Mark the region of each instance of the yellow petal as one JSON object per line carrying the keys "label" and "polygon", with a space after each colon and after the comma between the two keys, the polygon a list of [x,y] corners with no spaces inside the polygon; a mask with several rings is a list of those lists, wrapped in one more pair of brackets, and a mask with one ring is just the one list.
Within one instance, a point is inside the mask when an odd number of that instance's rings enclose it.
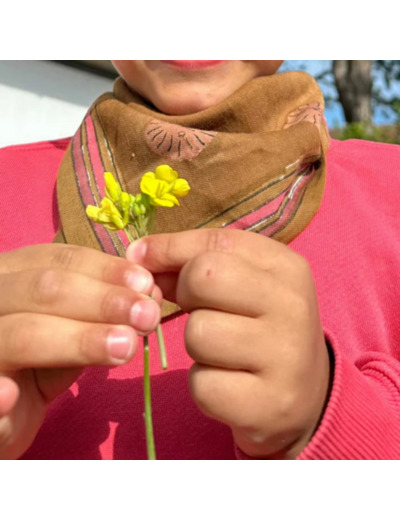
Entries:
{"label": "yellow petal", "polygon": [[[122,223],[123,218],[120,212],[111,200],[104,198],[101,202],[101,206],[99,216],[102,219],[108,219],[109,222],[117,222],[121,221]],[[115,224],[118,225],[120,224]]]}
{"label": "yellow petal", "polygon": [[117,229],[122,229],[125,227],[124,222],[120,215],[116,215],[115,214],[111,215],[111,222],[115,225]]}
{"label": "yellow petal", "polygon": [[112,173],[110,172],[105,172],[104,175],[105,182],[106,188],[105,187],[106,196],[112,200],[114,202],[118,202],[122,191],[121,188],[120,184],[116,181]]}
{"label": "yellow petal", "polygon": [[142,177],[140,184],[140,190],[151,197],[156,194],[157,186],[157,182],[155,178],[155,174],[153,172],[149,172],[145,174]]}
{"label": "yellow petal", "polygon": [[110,213],[100,212],[96,221],[97,222],[104,225],[112,222]]}
{"label": "yellow petal", "polygon": [[161,165],[156,168],[156,170],[155,175],[157,179],[159,179],[164,181],[168,183],[171,183],[175,181],[178,177],[178,173],[174,170],[168,165]]}
{"label": "yellow petal", "polygon": [[190,186],[188,182],[184,179],[177,179],[173,185],[171,193],[177,197],[181,198],[186,196],[189,192],[190,190]]}
{"label": "yellow petal", "polygon": [[92,205],[88,205],[86,208],[86,213],[88,217],[92,220],[97,221],[100,209],[100,208],[97,207]]}
{"label": "yellow petal", "polygon": [[177,198],[171,194],[167,193],[165,193],[161,196],[153,197],[151,201],[152,205],[157,206],[172,207],[175,205],[179,206],[180,204]]}
{"label": "yellow petal", "polygon": [[112,214],[114,213],[119,214],[119,212],[117,208],[116,208],[114,204],[111,200],[107,198],[103,198],[101,202],[101,210],[109,213]]}
{"label": "yellow petal", "polygon": [[100,203],[101,209],[106,210],[110,210],[111,207],[112,209],[113,203],[109,198],[105,197],[101,200],[101,205]]}
{"label": "yellow petal", "polygon": [[109,223],[102,223],[102,224],[105,228],[110,230],[113,231],[118,231],[120,228],[115,225],[115,224],[111,222]]}
{"label": "yellow petal", "polygon": [[156,179],[145,178],[141,184],[142,192],[148,195],[152,199],[160,199],[169,193],[171,188],[171,184],[169,184],[165,181]]}
{"label": "yellow petal", "polygon": [[171,201],[167,199],[163,199],[156,198],[152,199],[151,200],[152,205],[157,206],[169,207],[173,207],[174,205],[175,204]]}
{"label": "yellow petal", "polygon": [[169,193],[165,193],[162,197],[163,199],[171,201],[175,205],[180,205],[179,201],[173,194]]}
{"label": "yellow petal", "polygon": [[155,179],[156,177],[155,173],[153,172],[149,172],[145,173],[142,177],[142,180],[146,178],[147,179],[151,179],[149,178]]}

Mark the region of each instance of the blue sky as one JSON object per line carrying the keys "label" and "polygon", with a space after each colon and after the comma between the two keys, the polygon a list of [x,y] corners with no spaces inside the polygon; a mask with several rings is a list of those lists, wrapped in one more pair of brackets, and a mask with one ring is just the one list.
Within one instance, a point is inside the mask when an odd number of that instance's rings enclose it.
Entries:
{"label": "blue sky", "polygon": [[[331,67],[331,60],[286,60],[280,69],[282,72],[290,70],[296,70],[300,69],[305,71],[314,76]],[[328,124],[330,128],[341,126],[345,123],[344,115],[340,103],[332,103],[326,107],[325,113]],[[395,121],[394,117],[389,117],[383,113],[382,109],[377,109],[374,114],[374,122],[377,124],[389,124]],[[335,90],[321,82],[320,85],[322,92],[326,95],[333,95]],[[400,95],[400,85],[394,85],[392,92],[396,92]],[[384,83],[379,77],[375,80],[380,87],[384,87]]]}

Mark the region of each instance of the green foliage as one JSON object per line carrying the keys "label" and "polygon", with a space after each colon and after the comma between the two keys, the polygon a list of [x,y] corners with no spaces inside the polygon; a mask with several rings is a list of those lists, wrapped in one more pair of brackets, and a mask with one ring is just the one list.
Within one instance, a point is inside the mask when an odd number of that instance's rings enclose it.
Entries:
{"label": "green foliage", "polygon": [[362,123],[351,123],[340,129],[335,129],[331,131],[332,138],[333,137],[340,140],[354,139],[358,139],[395,144],[400,144],[400,124],[388,126],[375,126]]}

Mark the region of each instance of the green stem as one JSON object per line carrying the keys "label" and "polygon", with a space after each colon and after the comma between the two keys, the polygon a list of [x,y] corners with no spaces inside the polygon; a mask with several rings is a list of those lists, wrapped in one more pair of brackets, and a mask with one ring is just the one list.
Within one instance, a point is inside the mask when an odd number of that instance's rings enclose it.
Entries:
{"label": "green stem", "polygon": [[[150,373],[149,346],[148,337],[144,336],[144,407],[145,409],[144,414],[148,460],[156,460],[155,447],[152,417],[151,396]],[[164,339],[162,332],[161,325],[158,325],[156,329],[161,365],[164,370],[168,368],[167,363]],[[134,242],[134,237],[126,226],[124,230],[130,242]]]}
{"label": "green stem", "polygon": [[128,228],[129,227],[125,227],[124,230],[128,238],[131,243],[135,240]]}
{"label": "green stem", "polygon": [[155,446],[154,439],[152,419],[151,397],[150,382],[150,372],[149,349],[148,337],[144,335],[144,404],[145,410],[144,414],[146,437],[148,460],[156,460]]}
{"label": "green stem", "polygon": [[163,370],[169,369],[168,368],[166,353],[165,344],[163,336],[162,329],[161,325],[157,325],[156,332],[158,343],[161,366]]}
{"label": "green stem", "polygon": [[[159,353],[160,357],[160,361],[162,369],[164,370],[168,369],[167,359],[166,354],[165,344],[163,335],[161,325],[158,325],[156,329],[156,333],[157,337]],[[128,227],[125,227],[124,230],[130,242],[132,242],[135,240],[133,236],[129,230]]]}

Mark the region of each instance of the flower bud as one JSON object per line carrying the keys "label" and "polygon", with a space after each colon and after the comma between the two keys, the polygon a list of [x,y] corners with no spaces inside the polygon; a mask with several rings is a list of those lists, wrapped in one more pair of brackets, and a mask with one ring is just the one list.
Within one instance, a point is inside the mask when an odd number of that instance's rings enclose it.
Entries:
{"label": "flower bud", "polygon": [[121,192],[119,199],[119,204],[122,210],[124,211],[128,211],[130,206],[130,196],[129,194],[125,192]]}

